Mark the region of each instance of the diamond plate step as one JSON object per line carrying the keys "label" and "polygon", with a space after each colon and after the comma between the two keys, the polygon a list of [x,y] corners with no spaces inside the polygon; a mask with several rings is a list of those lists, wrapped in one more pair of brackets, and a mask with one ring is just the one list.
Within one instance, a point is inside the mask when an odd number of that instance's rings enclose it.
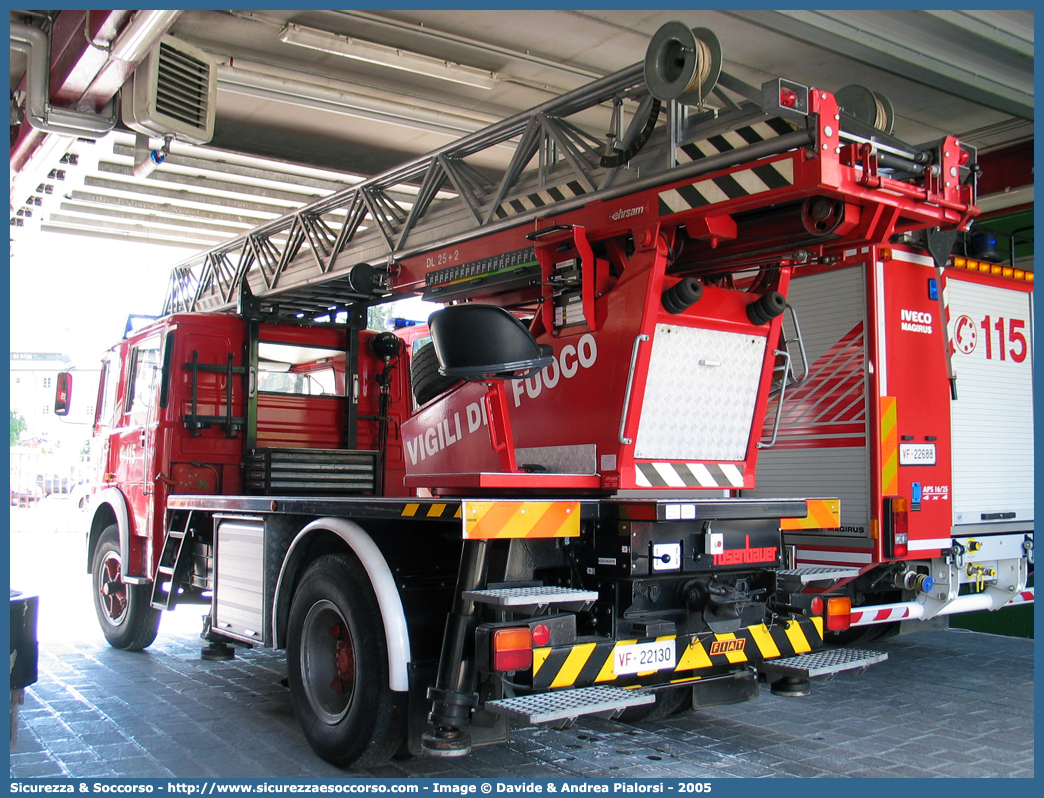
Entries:
{"label": "diamond plate step", "polygon": [[839,648],[826,650],[763,662],[757,667],[762,672],[807,678],[811,678],[839,673],[844,671],[858,669],[887,660],[888,655],[883,652],[855,649]]}
{"label": "diamond plate step", "polygon": [[859,577],[859,569],[851,567],[829,566],[800,566],[792,569],[782,569],[777,572],[778,579],[785,584],[804,585],[816,582],[829,581],[833,582],[842,579]]}
{"label": "diamond plate step", "polygon": [[503,588],[466,591],[463,595],[466,600],[517,610],[553,605],[567,605],[571,608],[577,610],[598,599],[598,592],[554,586],[531,586],[527,587]]}
{"label": "diamond plate step", "polygon": [[597,686],[507,698],[486,702],[484,708],[494,713],[527,725],[569,720],[584,716],[605,713],[612,713],[629,708],[653,703],[656,696],[652,693],[615,687]]}

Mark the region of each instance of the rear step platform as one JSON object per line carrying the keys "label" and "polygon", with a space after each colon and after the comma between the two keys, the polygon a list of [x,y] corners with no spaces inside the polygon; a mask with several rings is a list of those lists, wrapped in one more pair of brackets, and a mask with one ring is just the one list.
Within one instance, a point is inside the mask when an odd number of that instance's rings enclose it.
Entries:
{"label": "rear step platform", "polygon": [[786,590],[796,590],[805,585],[820,582],[835,582],[842,579],[851,579],[859,576],[860,572],[859,568],[836,566],[832,567],[826,566],[799,566],[791,569],[784,569],[777,571],[777,578]]}
{"label": "rear step platform", "polygon": [[553,605],[577,612],[597,600],[599,595],[596,591],[581,590],[555,586],[528,586],[524,587],[498,588],[468,591],[462,595],[467,600],[515,611],[531,610]]}
{"label": "rear step platform", "polygon": [[859,649],[837,648],[784,658],[766,661],[757,665],[760,672],[807,679],[831,675],[850,670],[862,669],[887,660],[887,653]]}
{"label": "rear step platform", "polygon": [[611,715],[628,708],[650,704],[655,701],[654,693],[607,686],[597,686],[507,698],[486,702],[485,708],[493,713],[525,725],[570,721],[579,717],[600,714]]}

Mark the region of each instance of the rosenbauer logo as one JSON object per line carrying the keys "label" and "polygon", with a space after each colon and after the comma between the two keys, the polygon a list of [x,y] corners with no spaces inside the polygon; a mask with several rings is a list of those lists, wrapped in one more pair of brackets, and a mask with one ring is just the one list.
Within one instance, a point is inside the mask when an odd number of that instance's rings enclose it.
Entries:
{"label": "rosenbauer logo", "polygon": [[643,204],[644,205],[631,208],[618,210],[609,216],[609,219],[613,221],[618,221],[640,215],[646,211],[648,206]]}
{"label": "rosenbauer logo", "polygon": [[726,550],[720,554],[713,555],[713,565],[734,565],[773,562],[778,558],[778,551],[776,547],[763,547],[751,548],[749,544],[749,535],[747,535],[744,549],[734,549]]}

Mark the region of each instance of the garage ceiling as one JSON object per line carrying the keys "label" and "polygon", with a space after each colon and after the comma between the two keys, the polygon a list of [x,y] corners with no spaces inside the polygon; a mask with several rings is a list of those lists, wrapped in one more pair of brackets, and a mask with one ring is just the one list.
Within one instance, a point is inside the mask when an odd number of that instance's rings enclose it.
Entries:
{"label": "garage ceiling", "polygon": [[[675,19],[714,31],[722,45],[725,72],[755,87],[777,75],[831,91],[856,83],[886,95],[895,108],[895,135],[915,144],[954,134],[982,149],[1001,149],[1033,138],[1033,11],[481,11],[192,11],[177,12],[168,34],[204,50],[217,61],[217,115],[213,140],[199,147],[175,141],[166,160],[145,177],[134,177],[135,135],[119,128],[95,142],[51,135],[26,164],[15,163],[11,192],[13,238],[24,239],[37,230],[205,249],[319,198],[644,59],[647,43],[661,25]],[[403,69],[299,46],[287,32],[304,29],[336,35],[357,54],[385,48],[376,60],[399,63],[423,55]],[[119,31],[95,30],[89,18],[65,22],[92,30],[93,43],[79,42],[82,64],[111,44]],[[11,22],[52,30],[56,15],[84,12],[11,12]],[[489,167],[504,168],[513,149],[502,145],[482,154]],[[26,59],[12,49],[11,89],[21,85]],[[420,74],[427,63],[443,76]]]}

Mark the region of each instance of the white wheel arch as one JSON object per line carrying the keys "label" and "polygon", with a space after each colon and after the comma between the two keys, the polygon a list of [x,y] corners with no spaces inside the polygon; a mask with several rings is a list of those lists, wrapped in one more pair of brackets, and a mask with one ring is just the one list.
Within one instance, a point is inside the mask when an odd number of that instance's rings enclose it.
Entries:
{"label": "white wheel arch", "polygon": [[[128,505],[124,496],[120,490],[114,487],[107,487],[98,492],[94,503],[96,507],[92,522],[93,529],[93,520],[103,505],[109,505],[115,517],[118,530],[120,564],[123,573],[127,573],[127,566],[126,557],[129,550],[130,526]],[[93,552],[88,551],[88,563]]]}
{"label": "white wheel arch", "polygon": [[281,601],[289,602],[292,596],[284,593],[288,587],[285,581],[296,569],[296,562],[309,539],[319,530],[334,533],[345,542],[364,567],[376,596],[385,633],[388,654],[389,688],[394,691],[405,692],[409,689],[408,667],[411,660],[411,650],[405,615],[394,577],[382,553],[364,529],[352,521],[342,518],[321,518],[311,522],[301,529],[292,542],[282,565],[276,587],[272,613],[272,624],[275,647],[285,647],[285,630],[280,626]]}

